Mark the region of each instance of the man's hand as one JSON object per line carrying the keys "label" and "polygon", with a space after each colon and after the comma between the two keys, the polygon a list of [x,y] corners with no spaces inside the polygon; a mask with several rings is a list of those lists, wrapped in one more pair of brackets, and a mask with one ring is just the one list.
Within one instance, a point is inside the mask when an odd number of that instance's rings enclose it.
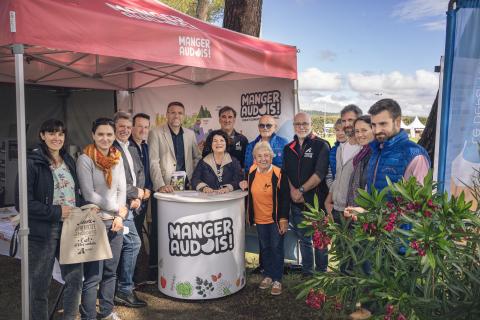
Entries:
{"label": "man's hand", "polygon": [[137,192],[138,194],[137,198],[142,199],[144,196],[144,190],[141,188],[137,188]]}
{"label": "man's hand", "polygon": [[344,209],[344,213],[343,214],[345,218],[350,218],[354,221],[357,221],[358,218],[357,215],[365,212],[365,209],[364,209],[360,207],[348,207]]}
{"label": "man's hand", "polygon": [[132,199],[130,203],[130,207],[131,209],[135,209],[139,208],[141,204],[141,200],[139,199]]}
{"label": "man's hand", "polygon": [[73,208],[74,207],[68,206],[61,206],[61,216],[62,220],[64,220],[69,217],[70,213]]}
{"label": "man's hand", "polygon": [[280,226],[279,231],[280,235],[286,234],[288,230],[288,220],[284,219],[280,219],[279,224],[279,228]]}
{"label": "man's hand", "polygon": [[294,203],[303,203],[304,201],[303,194],[296,188],[292,187],[290,190],[290,192],[291,198]]}
{"label": "man's hand", "polygon": [[123,219],[119,217],[115,217],[112,224],[111,229],[113,232],[117,232],[120,231],[123,227]]}
{"label": "man's hand", "polygon": [[160,187],[158,191],[161,193],[173,193],[174,191],[174,190],[173,186],[169,185],[165,185],[165,186]]}
{"label": "man's hand", "polygon": [[144,193],[143,200],[147,200],[149,199],[151,195],[151,191],[148,189],[144,189]]}
{"label": "man's hand", "polygon": [[222,187],[224,188],[221,188],[216,191],[218,194],[222,194],[230,192],[230,189],[226,187]]}

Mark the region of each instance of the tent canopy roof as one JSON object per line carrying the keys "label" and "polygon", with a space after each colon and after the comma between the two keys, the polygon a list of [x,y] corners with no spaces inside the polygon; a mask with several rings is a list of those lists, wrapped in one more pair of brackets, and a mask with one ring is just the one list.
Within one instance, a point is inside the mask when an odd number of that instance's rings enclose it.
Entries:
{"label": "tent canopy roof", "polygon": [[155,0],[115,0],[93,1],[69,0],[2,0],[0,4],[0,81],[13,82],[13,60],[10,48],[11,44],[25,44],[25,78],[27,83],[107,89],[123,89],[134,90],[142,87],[181,84],[204,84],[218,80],[234,80],[261,77],[297,79],[296,58],[297,51],[295,47],[262,40],[214,26],[179,12]]}
{"label": "tent canopy roof", "polygon": [[408,127],[410,129],[424,129],[425,127],[425,126],[419,119],[417,115],[414,120]]}

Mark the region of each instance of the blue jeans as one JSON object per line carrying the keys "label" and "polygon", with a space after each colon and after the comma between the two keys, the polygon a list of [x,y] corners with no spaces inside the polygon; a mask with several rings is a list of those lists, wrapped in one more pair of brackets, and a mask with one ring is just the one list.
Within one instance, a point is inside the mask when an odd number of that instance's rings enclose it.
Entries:
{"label": "blue jeans", "polygon": [[[59,255],[61,228],[58,224],[52,226],[51,232],[49,238],[43,241],[39,241],[29,240],[29,278],[31,311],[30,319],[48,319],[48,296],[55,259]],[[63,303],[64,313],[63,319],[70,319],[74,320],[78,312],[78,308],[80,301],[80,296],[82,288],[83,268],[83,264],[69,264],[67,265],[61,265],[61,274],[65,282],[64,287]]]}
{"label": "blue jeans", "polygon": [[265,276],[272,278],[273,281],[281,281],[283,273],[284,261],[284,249],[283,244],[284,240],[284,236],[280,234],[276,223],[269,224],[257,224],[256,227],[258,235],[260,251],[261,252]]}
{"label": "blue jeans", "polygon": [[[97,295],[99,300],[99,317],[107,317],[112,313],[114,305],[113,301],[114,297],[116,280],[116,273],[123,243],[123,234],[111,231],[112,220],[104,220],[113,257],[109,259],[84,263],[84,278],[81,303],[80,309],[81,319],[89,319],[97,319],[96,306]],[[97,292],[97,287],[99,284],[98,295]]]}
{"label": "blue jeans", "polygon": [[[300,241],[300,250],[302,258],[302,273],[308,275],[313,274],[313,255],[312,236],[305,236],[306,229],[296,227],[304,220],[304,216],[302,213],[302,209],[295,205],[291,205],[291,216],[290,220],[292,229],[295,233],[297,237]],[[328,249],[315,249],[315,271],[320,272],[326,272],[328,265]]]}
{"label": "blue jeans", "polygon": [[121,253],[120,264],[118,270],[118,283],[117,290],[122,293],[126,294],[130,294],[134,287],[133,277],[135,269],[137,257],[140,250],[141,244],[141,240],[139,236],[133,219],[133,215],[129,214],[128,219],[123,222],[124,227],[129,227],[129,233],[123,235],[123,245]]}

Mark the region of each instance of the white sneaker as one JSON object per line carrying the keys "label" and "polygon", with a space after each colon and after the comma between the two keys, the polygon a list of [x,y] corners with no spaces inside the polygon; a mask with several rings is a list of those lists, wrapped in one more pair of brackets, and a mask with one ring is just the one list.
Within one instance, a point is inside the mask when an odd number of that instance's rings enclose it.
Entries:
{"label": "white sneaker", "polygon": [[103,320],[121,320],[121,319],[116,312],[113,312],[108,316],[100,319]]}

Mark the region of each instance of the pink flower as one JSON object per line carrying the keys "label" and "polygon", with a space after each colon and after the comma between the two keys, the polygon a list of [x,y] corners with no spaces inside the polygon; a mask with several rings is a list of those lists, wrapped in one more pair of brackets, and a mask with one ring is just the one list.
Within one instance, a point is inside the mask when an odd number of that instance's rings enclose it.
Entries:
{"label": "pink flower", "polygon": [[390,304],[389,303],[386,307],[386,311],[387,315],[391,315],[394,311],[394,306]]}
{"label": "pink flower", "polygon": [[435,204],[434,204],[432,199],[429,199],[427,202],[427,206],[431,208],[435,208]]}
{"label": "pink flower", "polygon": [[430,218],[432,216],[432,212],[428,210],[425,210],[423,214],[424,214],[425,217]]}
{"label": "pink flower", "polygon": [[369,228],[369,224],[367,223],[363,223],[362,226],[363,231],[366,232],[367,232]]}
{"label": "pink flower", "polygon": [[397,315],[397,320],[407,320],[407,318],[401,313],[399,313],[398,317]]}
{"label": "pink flower", "polygon": [[394,208],[394,204],[390,202],[387,202],[386,205],[389,209],[393,209]]}
{"label": "pink flower", "polygon": [[394,227],[395,226],[391,223],[388,223],[384,228],[385,231],[389,232],[393,231]]}

